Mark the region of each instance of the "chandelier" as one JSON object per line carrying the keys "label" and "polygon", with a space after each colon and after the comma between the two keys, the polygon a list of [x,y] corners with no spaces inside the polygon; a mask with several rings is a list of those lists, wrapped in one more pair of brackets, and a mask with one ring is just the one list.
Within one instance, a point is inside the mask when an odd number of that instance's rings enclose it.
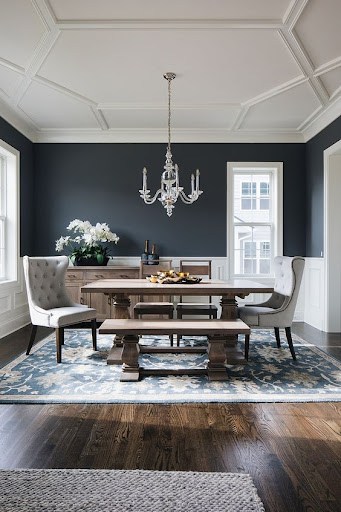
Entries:
{"label": "chandelier", "polygon": [[173,164],[171,149],[171,99],[171,81],[176,77],[176,73],[168,72],[163,75],[168,82],[168,141],[164,171],[161,176],[161,186],[151,198],[150,191],[147,187],[147,170],[145,166],[143,169],[143,181],[141,190],[139,190],[140,196],[146,204],[153,204],[158,199],[166,210],[169,217],[171,216],[176,202],[179,197],[186,204],[191,204],[199,198],[203,191],[199,190],[199,179],[200,173],[198,168],[191,176],[191,193],[186,195],[179,183],[179,169],[177,164]]}

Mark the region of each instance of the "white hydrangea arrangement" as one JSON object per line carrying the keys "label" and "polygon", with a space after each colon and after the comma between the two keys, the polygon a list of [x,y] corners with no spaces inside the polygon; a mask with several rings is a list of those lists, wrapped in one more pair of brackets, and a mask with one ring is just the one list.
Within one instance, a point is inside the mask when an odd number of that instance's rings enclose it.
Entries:
{"label": "white hydrangea arrangement", "polygon": [[92,225],[89,221],[84,221],[77,219],[75,219],[68,225],[66,229],[73,232],[75,236],[66,235],[65,237],[61,236],[56,242],[56,251],[59,252],[63,251],[66,247],[71,246],[70,258],[73,263],[80,259],[86,260],[95,259],[101,265],[109,256],[109,248],[105,245],[101,244],[112,242],[116,244],[119,240],[117,234],[112,232],[107,223],[96,223],[96,225]]}

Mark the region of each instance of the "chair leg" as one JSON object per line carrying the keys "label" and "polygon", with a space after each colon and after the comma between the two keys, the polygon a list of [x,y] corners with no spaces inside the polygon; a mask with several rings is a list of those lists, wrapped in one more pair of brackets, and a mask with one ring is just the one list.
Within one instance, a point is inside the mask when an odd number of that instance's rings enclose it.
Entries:
{"label": "chair leg", "polygon": [[58,327],[60,328],[56,328],[56,347],[57,359],[57,363],[61,363],[61,356],[62,346],[64,343],[64,328],[62,327]]}
{"label": "chair leg", "polygon": [[244,356],[247,361],[248,361],[249,351],[249,346],[250,336],[251,335],[247,334],[245,336],[245,343]]}
{"label": "chair leg", "polygon": [[[173,334],[169,335],[170,342],[170,346],[173,347]],[[173,319],[173,313],[169,313],[169,319]]]}
{"label": "chair leg", "polygon": [[93,319],[92,321],[91,319],[92,336],[93,346],[93,350],[96,351],[97,351],[97,324],[96,319]]}
{"label": "chair leg", "polygon": [[296,360],[296,357],[293,344],[291,333],[291,329],[290,327],[286,327],[285,330],[288,343],[289,347],[293,360]]}
{"label": "chair leg", "polygon": [[30,353],[30,351],[34,343],[35,338],[37,331],[37,325],[32,325],[30,337],[28,346],[26,351],[26,355],[29,355]]}
{"label": "chair leg", "polygon": [[277,344],[277,348],[280,348],[281,347],[280,336],[279,328],[278,327],[274,327],[275,335]]}
{"label": "chair leg", "polygon": [[[180,345],[180,342],[182,338],[182,336],[178,334],[177,335],[177,347],[181,346]],[[177,319],[182,319],[182,313],[179,311],[177,311]]]}

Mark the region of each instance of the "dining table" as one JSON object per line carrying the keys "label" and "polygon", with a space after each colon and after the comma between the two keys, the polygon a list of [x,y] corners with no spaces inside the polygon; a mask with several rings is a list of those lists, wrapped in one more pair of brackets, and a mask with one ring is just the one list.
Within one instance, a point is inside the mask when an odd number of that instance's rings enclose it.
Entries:
{"label": "dining table", "polygon": [[[121,319],[130,319],[131,296],[157,296],[220,297],[221,314],[219,319],[226,320],[235,320],[238,316],[238,307],[237,298],[243,298],[254,293],[273,293],[273,286],[246,279],[219,280],[209,279],[194,283],[182,282],[165,283],[151,282],[146,279],[101,279],[82,286],[81,291],[85,293],[101,293],[107,295],[112,305],[112,318]],[[226,364],[238,364],[245,359],[237,348],[237,336],[229,338],[226,344]],[[115,335],[112,348],[107,359],[107,364],[122,364],[123,338]]]}

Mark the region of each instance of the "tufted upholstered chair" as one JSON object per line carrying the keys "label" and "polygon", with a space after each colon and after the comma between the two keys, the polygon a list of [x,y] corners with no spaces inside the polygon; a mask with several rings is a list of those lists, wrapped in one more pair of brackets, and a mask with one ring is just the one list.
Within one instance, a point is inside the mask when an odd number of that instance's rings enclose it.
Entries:
{"label": "tufted upholstered chair", "polygon": [[[305,261],[303,257],[289,257],[279,256],[274,259],[275,271],[275,279],[274,292],[266,302],[256,305],[247,305],[238,308],[238,315],[244,322],[252,328],[274,328],[277,345],[278,349],[280,346],[280,338],[279,329],[284,328],[292,357],[295,361],[296,357],[291,336],[291,328],[304,269]],[[245,358],[248,359],[249,345],[245,344]]]}
{"label": "tufted upholstered chair", "polygon": [[57,363],[61,363],[61,348],[64,343],[64,328],[71,325],[83,322],[91,322],[92,331],[93,349],[97,351],[96,326],[96,310],[83,305],[74,303],[69,297],[65,285],[65,276],[69,261],[68,256],[44,257],[32,257],[24,256],[23,261],[24,271],[30,315],[32,324],[32,330],[26,353],[28,355],[33,345],[37,330],[37,326],[42,326],[54,328],[56,332],[56,341]]}

